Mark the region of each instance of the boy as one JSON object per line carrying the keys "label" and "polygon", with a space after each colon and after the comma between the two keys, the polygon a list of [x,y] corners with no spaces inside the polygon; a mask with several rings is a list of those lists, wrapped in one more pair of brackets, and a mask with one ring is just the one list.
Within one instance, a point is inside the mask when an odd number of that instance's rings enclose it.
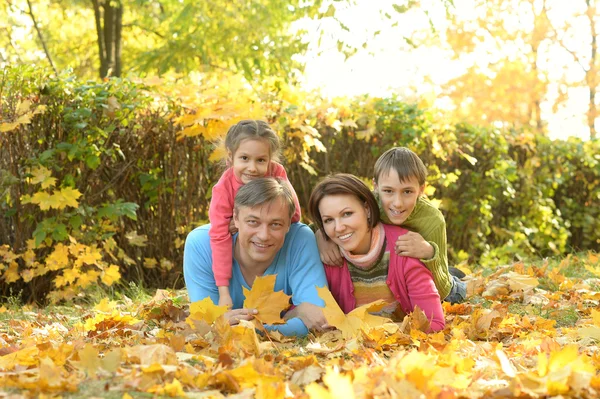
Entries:
{"label": "boy", "polygon": [[[466,284],[459,279],[461,272],[450,274],[447,258],[447,244],[445,220],[441,212],[423,196],[427,174],[427,169],[419,157],[406,147],[396,147],[387,151],[376,161],[374,179],[376,196],[379,202],[383,222],[401,226],[411,231],[398,238],[395,248],[398,255],[420,259],[433,274],[435,284],[442,299],[451,303],[460,303],[466,298]],[[317,238],[322,262],[329,264],[337,264],[342,261],[337,246],[332,245],[331,241],[325,241],[318,231]]]}

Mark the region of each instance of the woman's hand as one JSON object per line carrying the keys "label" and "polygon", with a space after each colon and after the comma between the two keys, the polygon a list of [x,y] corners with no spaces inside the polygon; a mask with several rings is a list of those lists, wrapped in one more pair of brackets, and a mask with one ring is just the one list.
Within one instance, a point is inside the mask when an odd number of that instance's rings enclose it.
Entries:
{"label": "woman's hand", "polygon": [[224,315],[225,319],[228,320],[230,325],[235,325],[239,324],[240,320],[246,320],[248,321],[253,319],[258,312],[256,309],[236,309],[228,311]]}
{"label": "woman's hand", "polygon": [[315,234],[319,251],[321,261],[325,264],[329,265],[342,266],[343,264],[343,258],[340,251],[339,247],[333,241],[325,239],[324,234],[322,230],[318,230]]}
{"label": "woman's hand", "polygon": [[415,232],[409,232],[399,237],[398,238],[395,245],[395,250],[398,255],[419,259],[425,259],[425,260],[433,258],[435,251],[434,247],[419,234]]}
{"label": "woman's hand", "polygon": [[328,324],[321,307],[315,305],[307,302],[305,302],[300,304],[293,309],[287,312],[283,319],[288,320],[296,317],[301,319],[309,330],[323,331],[331,328]]}

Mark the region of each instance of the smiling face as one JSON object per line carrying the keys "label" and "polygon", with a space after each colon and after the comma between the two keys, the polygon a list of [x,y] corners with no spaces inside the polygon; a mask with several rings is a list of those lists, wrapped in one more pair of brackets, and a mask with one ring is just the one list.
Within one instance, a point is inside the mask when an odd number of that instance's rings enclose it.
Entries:
{"label": "smiling face", "polygon": [[420,186],[417,177],[412,177],[402,183],[396,170],[390,169],[388,173],[382,173],[375,187],[380,199],[384,211],[392,224],[397,225],[402,225],[408,218],[414,209],[419,196],[423,193],[424,185]]}
{"label": "smiling face", "polygon": [[318,207],[325,232],[332,241],[346,251],[352,254],[365,254],[370,250],[371,236],[371,230],[369,229],[367,207],[356,196],[348,194],[340,194],[336,195],[327,195],[320,200]]}
{"label": "smiling face", "polygon": [[289,206],[282,198],[278,198],[273,201],[252,207],[242,206],[234,214],[234,222],[239,231],[237,239],[235,252],[237,261],[247,267],[255,268],[262,272],[267,269],[284,243],[286,234],[290,227],[291,220]]}
{"label": "smiling face", "polygon": [[250,181],[257,178],[263,177],[267,174],[270,161],[270,148],[269,144],[266,140],[260,139],[249,138],[242,141],[234,153],[229,152],[228,154],[235,177],[245,185]]}

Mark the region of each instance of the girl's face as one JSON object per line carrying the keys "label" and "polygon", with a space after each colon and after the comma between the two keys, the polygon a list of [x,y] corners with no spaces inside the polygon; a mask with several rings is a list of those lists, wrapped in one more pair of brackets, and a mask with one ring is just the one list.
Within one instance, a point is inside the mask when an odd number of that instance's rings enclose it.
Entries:
{"label": "girl's face", "polygon": [[368,223],[368,212],[365,204],[360,201],[356,196],[350,194],[327,195],[319,202],[319,208],[325,232],[330,239],[336,244],[351,254],[365,254],[370,250],[371,234]]}
{"label": "girl's face", "polygon": [[420,186],[416,177],[412,177],[407,181],[401,182],[396,170],[392,169],[387,173],[382,173],[378,181],[375,185],[375,189],[379,196],[384,211],[392,224],[397,225],[402,225],[407,219],[413,211],[419,196],[423,193],[424,186]]}
{"label": "girl's face", "polygon": [[270,148],[269,144],[266,140],[250,138],[241,141],[239,146],[233,154],[230,150],[228,155],[234,174],[238,180],[245,184],[254,179],[263,177],[267,174],[270,162]]}

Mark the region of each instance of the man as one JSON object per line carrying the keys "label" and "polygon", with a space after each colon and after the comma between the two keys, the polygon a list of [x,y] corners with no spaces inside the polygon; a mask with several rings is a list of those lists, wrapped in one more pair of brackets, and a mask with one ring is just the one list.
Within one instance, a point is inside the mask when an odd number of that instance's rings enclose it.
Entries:
{"label": "man", "polygon": [[[266,275],[276,275],[275,291],[283,290],[286,294],[292,296],[292,303],[296,306],[306,302],[323,308],[324,303],[318,296],[315,286],[326,287],[326,278],[314,235],[308,227],[301,223],[290,224],[295,208],[293,197],[288,185],[273,178],[262,178],[253,180],[241,187],[235,198],[234,209],[234,223],[239,232],[233,236],[233,261],[232,276],[229,287],[234,309],[225,314],[231,324],[237,324],[241,319],[250,320],[257,313],[255,309],[242,309],[244,298],[242,287],[250,289],[256,277]],[[218,303],[218,292],[211,266],[211,254],[209,232],[210,224],[196,228],[186,238],[184,254],[184,276],[190,299],[193,303],[209,296],[214,303]],[[268,326],[270,330],[277,330],[285,335],[306,335],[308,331],[304,323],[298,318],[289,318],[285,324]]]}

